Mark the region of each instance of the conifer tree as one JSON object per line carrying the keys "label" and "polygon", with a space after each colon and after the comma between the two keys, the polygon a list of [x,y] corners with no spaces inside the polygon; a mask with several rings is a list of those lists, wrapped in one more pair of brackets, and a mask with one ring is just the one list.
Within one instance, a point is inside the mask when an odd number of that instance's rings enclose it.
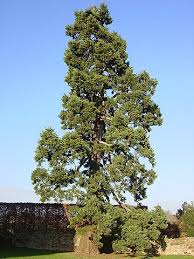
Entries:
{"label": "conifer tree", "polygon": [[66,26],[66,35],[71,37],[64,58],[68,68],[68,73],[65,80],[70,87],[70,93],[63,96],[62,101],[62,110],[60,114],[61,124],[65,134],[60,138],[51,127],[46,129],[42,132],[36,151],[35,157],[37,167],[32,174],[32,180],[36,193],[40,195],[42,202],[51,199],[76,201],[79,207],[73,221],[74,223],[82,222],[82,226],[88,225],[97,226],[104,216],[107,220],[107,214],[111,209],[111,200],[115,201],[126,213],[129,208],[126,204],[126,194],[130,194],[137,203],[146,197],[146,188],[152,184],[156,177],[154,170],[155,161],[154,153],[149,141],[149,134],[153,126],[162,125],[162,120],[160,110],[157,104],[152,99],[157,84],[156,80],[151,78],[145,70],[137,75],[129,64],[126,49],[126,42],[115,32],[110,32],[108,26],[113,22],[106,5],[102,4],[98,7],[94,7],[81,11],[76,11],[74,24]]}

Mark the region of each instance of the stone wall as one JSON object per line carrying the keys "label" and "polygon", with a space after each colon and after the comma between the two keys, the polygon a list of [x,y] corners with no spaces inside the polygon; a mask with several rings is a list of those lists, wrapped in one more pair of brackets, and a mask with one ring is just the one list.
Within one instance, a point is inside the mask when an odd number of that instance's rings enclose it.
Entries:
{"label": "stone wall", "polygon": [[67,227],[68,220],[66,208],[62,204],[58,204],[14,203],[0,203],[0,238],[7,240],[13,245],[19,247],[25,247],[41,249],[45,249],[63,251],[73,251],[74,247],[73,238],[74,240],[75,231]]}
{"label": "stone wall", "polygon": [[[61,204],[23,203],[0,203],[0,240],[8,240],[13,245],[19,247],[23,247],[52,250],[61,251],[74,251],[74,242],[75,230],[67,228],[68,222],[68,214],[67,207]],[[166,239],[167,248],[159,253],[166,255],[194,255],[194,237],[181,237],[183,238]]]}
{"label": "stone wall", "polygon": [[164,251],[160,251],[161,254],[166,255],[194,255],[194,237],[183,237],[181,238],[167,239],[166,241],[167,245],[166,249]]}

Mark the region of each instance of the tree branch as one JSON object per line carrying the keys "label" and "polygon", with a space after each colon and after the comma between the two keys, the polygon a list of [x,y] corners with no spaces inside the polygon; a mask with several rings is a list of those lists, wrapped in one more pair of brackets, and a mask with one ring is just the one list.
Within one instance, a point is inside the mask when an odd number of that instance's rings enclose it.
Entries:
{"label": "tree branch", "polygon": [[84,164],[86,162],[88,158],[86,156],[84,159],[83,157],[80,161],[80,164],[77,168],[76,166],[76,171],[80,171],[79,170]]}
{"label": "tree branch", "polygon": [[100,140],[97,141],[101,144],[103,144],[107,146],[111,146],[113,145]]}
{"label": "tree branch", "polygon": [[128,213],[129,209],[126,204],[122,203],[117,196],[113,190],[111,192],[114,198],[119,205],[119,206],[125,210],[126,213],[127,211]]}

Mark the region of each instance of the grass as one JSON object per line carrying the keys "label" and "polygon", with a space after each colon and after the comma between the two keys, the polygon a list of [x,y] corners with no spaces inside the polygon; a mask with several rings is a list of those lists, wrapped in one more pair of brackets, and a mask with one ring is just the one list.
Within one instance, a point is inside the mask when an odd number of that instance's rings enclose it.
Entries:
{"label": "grass", "polygon": [[[32,249],[20,248],[16,248],[0,247],[0,258],[10,258],[8,259],[15,258],[17,259],[22,258],[26,259],[29,258],[35,258],[40,259],[44,258],[44,259],[48,258],[59,259],[78,259],[76,258],[85,259],[93,258],[96,259],[120,259],[126,258],[124,259],[131,258],[126,255],[106,255],[104,254],[96,256],[86,256],[76,255],[76,254],[72,252],[68,253],[58,253],[50,251],[45,251]],[[194,259],[194,256],[159,256],[161,257],[156,257],[159,259]]]}

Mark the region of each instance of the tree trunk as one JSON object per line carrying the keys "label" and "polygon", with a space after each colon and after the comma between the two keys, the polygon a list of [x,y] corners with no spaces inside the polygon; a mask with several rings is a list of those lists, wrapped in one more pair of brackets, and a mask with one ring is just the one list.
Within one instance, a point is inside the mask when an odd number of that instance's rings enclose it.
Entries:
{"label": "tree trunk", "polygon": [[78,254],[91,254],[95,255],[100,253],[98,248],[92,239],[92,235],[91,231],[88,231],[88,232],[81,234],[76,234],[75,247],[75,252]]}

